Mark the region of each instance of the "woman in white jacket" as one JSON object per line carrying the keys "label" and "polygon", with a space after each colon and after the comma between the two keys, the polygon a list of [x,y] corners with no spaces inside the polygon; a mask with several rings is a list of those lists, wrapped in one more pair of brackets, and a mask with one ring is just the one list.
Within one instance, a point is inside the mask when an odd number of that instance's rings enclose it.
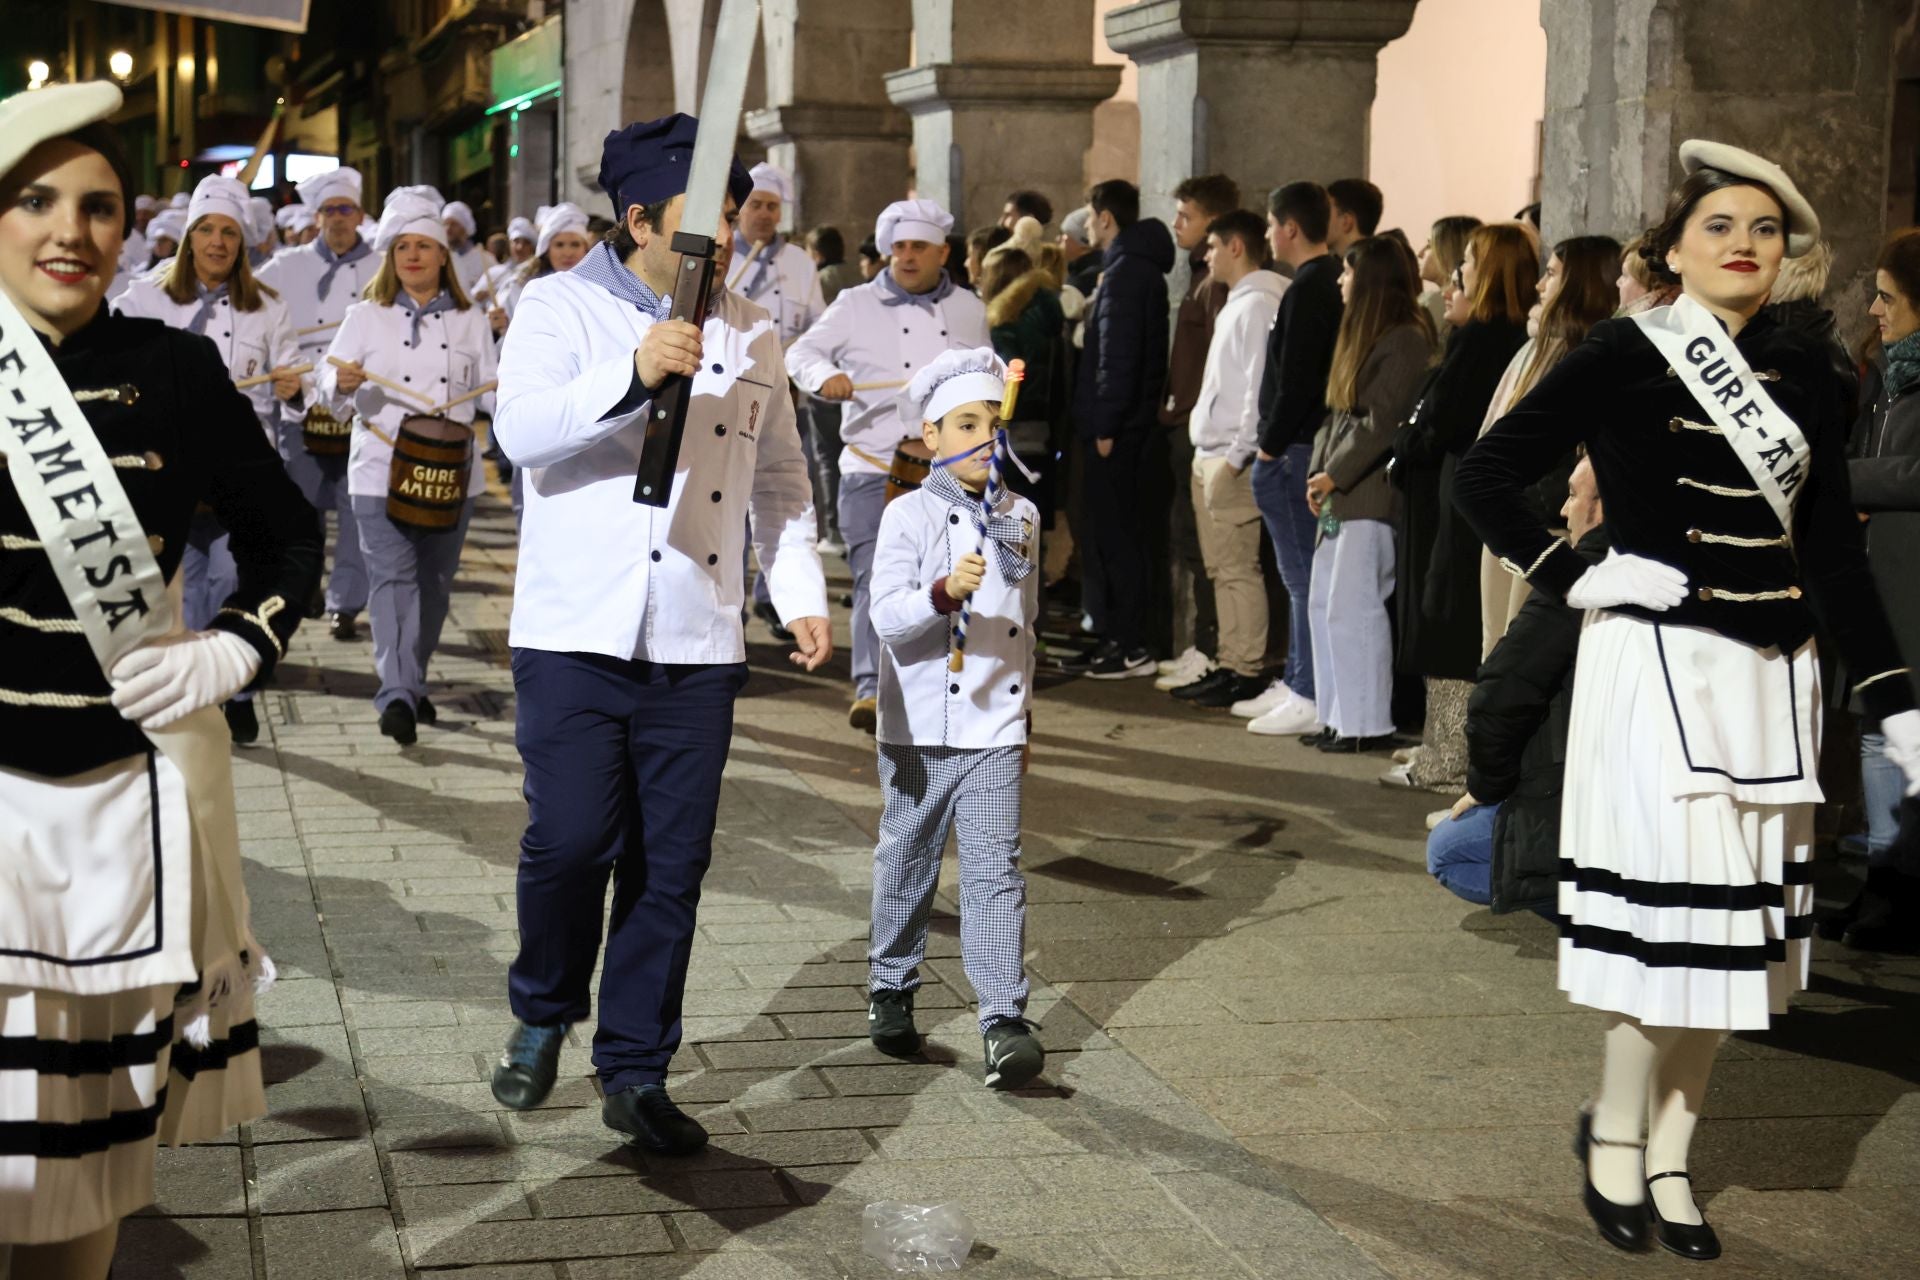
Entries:
{"label": "woman in white jacket", "polygon": [[[309,380],[291,371],[300,358],[286,307],[275,291],[254,279],[245,246],[250,211],[248,190],[236,180],[212,174],[197,185],[188,208],[185,239],[165,270],[134,280],[112,304],[118,314],[162,320],[168,326],[203,335],[213,342],[234,381],[242,387],[271,443],[279,403],[299,401]],[[238,575],[225,530],[209,510],[195,516],[183,555],[184,619],[190,629],[204,629],[237,585]],[[259,726],[250,691],[241,691],[223,707],[234,742],[244,745],[257,741]]]}
{"label": "woman in white jacket", "polygon": [[[451,268],[439,197],[431,188],[408,187],[389,194],[373,243],[383,262],[360,302],[349,308],[329,349],[319,386],[337,416],[355,415],[347,479],[370,579],[369,606],[380,685],[375,697],[381,731],[404,747],[416,741],[418,723],[434,724],[437,714],[426,694],[426,670],[448,612],[451,585],[478,490],[483,483],[482,459],[470,436],[476,417],[491,417],[496,348],[484,312],[470,302]],[[408,417],[435,416],[467,427],[467,462],[444,476],[445,497],[457,504],[443,528],[395,520],[388,502],[396,441]]]}

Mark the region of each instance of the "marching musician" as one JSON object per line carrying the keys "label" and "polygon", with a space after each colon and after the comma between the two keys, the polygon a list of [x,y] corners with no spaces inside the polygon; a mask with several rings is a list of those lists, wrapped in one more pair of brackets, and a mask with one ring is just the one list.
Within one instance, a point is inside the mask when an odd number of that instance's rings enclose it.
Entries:
{"label": "marching musician", "polygon": [[[286,305],[304,363],[314,364],[316,378],[324,369],[324,357],[347,309],[357,301],[380,265],[370,245],[360,236],[362,180],[359,171],[343,167],[305,179],[296,186],[302,206],[317,219],[318,237],[294,250],[277,255],[258,273],[261,281],[276,290]],[[346,479],[351,424],[335,418],[331,406],[316,396],[303,413],[282,412],[279,427],[279,451],[295,484],[317,509],[337,515],[332,568],[327,578],[323,604],[333,637],[342,641],[356,639],[358,614],[367,606],[367,577]]]}
{"label": "marching musician", "polygon": [[535,255],[539,231],[533,221],[517,215],[509,222],[508,233],[509,256],[484,274],[472,293],[473,300],[487,306],[489,319],[497,336],[505,333],[507,316],[499,301],[502,291],[523,265]]}
{"label": "marching musician", "polygon": [[[742,548],[748,521],[780,615],[796,636],[795,664],[814,671],[832,653],[810,492],[776,331],[766,311],[723,288],[732,211],[751,189],[745,168],[733,160],[723,221],[697,230],[717,237],[716,279],[704,328],[666,318],[680,260],[670,245],[680,223],[697,121],[679,114],[622,128],[606,137],[598,184],[611,196],[618,227],[573,269],[532,281],[521,298],[502,350],[498,438],[527,485],[510,639],[529,815],[517,878],[521,947],[508,976],[515,1027],[492,1079],[494,1097],[514,1110],[538,1106],[552,1088],[567,1028],[587,1018],[610,873],[615,894],[593,1045],[606,1123],[653,1153],[688,1156],[705,1145],[706,1131],[672,1104],[663,1084],[680,1039],[682,1001],[702,879],[709,863],[736,696],[747,678],[742,630]],[[668,506],[635,503],[635,478],[653,395],[671,375],[691,377],[691,395]]]}
{"label": "marching musician", "polygon": [[[437,712],[427,695],[426,674],[449,608],[452,581],[483,474],[481,451],[472,440],[475,417],[491,417],[496,348],[482,311],[470,303],[453,270],[439,195],[429,186],[400,187],[387,197],[372,248],[381,263],[362,300],[349,307],[320,368],[319,388],[341,420],[355,419],[346,478],[369,580],[368,607],[380,684],[374,699],[381,732],[404,747],[416,741],[418,723],[435,724]],[[394,455],[408,443],[407,434],[436,430],[441,423],[455,424],[445,436],[465,445],[460,461],[400,478]],[[415,417],[438,421],[410,425]]]}
{"label": "marching musician", "polygon": [[[266,1112],[252,999],[272,970],[249,928],[226,728],[214,708],[281,658],[321,565],[316,516],[291,484],[212,342],[153,320],[113,314],[103,303],[132,214],[128,165],[112,124],[124,101],[115,84],[50,85],[0,102],[0,400],[0,449],[8,463],[0,480],[0,684],[0,1004],[4,1004],[7,1082],[0,1103],[0,1273],[43,1280],[98,1280],[108,1272],[121,1217],[154,1202],[156,1143],[211,1142]],[[205,502],[230,532],[239,581],[203,631],[180,626],[179,573],[194,510]]]}
{"label": "marching musician", "polygon": [[456,200],[447,203],[443,211],[448,249],[455,274],[464,290],[470,297],[483,275],[500,264],[490,252],[476,243],[477,225],[475,216],[467,203]]}
{"label": "marching musician", "polygon": [[[188,208],[186,239],[162,275],[137,280],[112,305],[118,314],[155,319],[213,341],[233,381],[254,381],[244,390],[268,442],[273,443],[279,403],[300,401],[304,380],[294,369],[300,359],[285,305],[272,290],[257,282],[242,246],[250,208],[246,188],[235,179],[210,174],[197,185]],[[210,510],[195,514],[183,551],[184,621],[190,629],[205,629],[238,583],[227,533]],[[259,726],[250,691],[240,691],[223,708],[234,742],[244,745],[257,741]]]}
{"label": "marching musician", "polygon": [[796,385],[829,401],[852,402],[842,427],[839,523],[853,577],[852,664],[855,697],[848,716],[851,726],[872,732],[877,722],[878,645],[869,615],[869,586],[888,474],[901,442],[920,439],[920,424],[903,418],[899,392],[916,373],[944,351],[991,345],[984,305],[976,295],[955,285],[946,268],[953,217],[931,199],[916,199],[889,204],[877,221],[874,240],[888,265],[868,283],[846,289],[789,349],[786,361]]}
{"label": "marching musician", "polygon": [[741,207],[733,238],[734,261],[728,270],[733,289],[767,310],[776,319],[783,344],[790,343],[826,310],[816,269],[807,250],[778,232],[781,221],[793,200],[792,179],[784,170],[770,163],[760,163],[749,171],[753,189]]}
{"label": "marching musician", "polygon": [[585,211],[571,201],[548,207],[540,223],[533,255],[516,268],[499,292],[499,304],[509,325],[515,308],[527,285],[543,276],[570,270],[585,258],[590,246],[587,230],[589,220]]}

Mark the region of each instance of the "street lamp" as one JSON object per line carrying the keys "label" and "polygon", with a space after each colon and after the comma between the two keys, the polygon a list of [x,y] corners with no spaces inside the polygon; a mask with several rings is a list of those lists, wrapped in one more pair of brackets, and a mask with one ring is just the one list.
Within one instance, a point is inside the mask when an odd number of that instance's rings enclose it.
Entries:
{"label": "street lamp", "polygon": [[36,59],[29,63],[28,68],[30,83],[29,88],[38,88],[45,84],[50,77],[51,69],[48,63],[44,60]]}
{"label": "street lamp", "polygon": [[130,75],[133,68],[133,58],[130,52],[123,50],[115,50],[109,55],[108,64],[111,73],[116,79],[126,80]]}

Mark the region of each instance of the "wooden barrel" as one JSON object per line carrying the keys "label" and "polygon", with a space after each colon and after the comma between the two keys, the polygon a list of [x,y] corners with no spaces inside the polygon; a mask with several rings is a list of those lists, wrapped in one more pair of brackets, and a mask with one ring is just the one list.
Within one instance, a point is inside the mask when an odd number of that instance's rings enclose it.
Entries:
{"label": "wooden barrel", "polygon": [[888,474],[886,488],[886,499],[888,503],[905,494],[916,490],[928,479],[934,454],[921,441],[907,439],[897,446]]}
{"label": "wooden barrel", "polygon": [[303,423],[302,434],[304,448],[310,455],[323,457],[344,456],[350,452],[351,432],[351,419],[344,421],[337,419],[324,404],[315,404],[308,409]]}
{"label": "wooden barrel", "polygon": [[474,435],[470,427],[443,417],[412,414],[404,419],[396,436],[390,468],[387,514],[396,524],[431,531],[455,528],[468,493]]}

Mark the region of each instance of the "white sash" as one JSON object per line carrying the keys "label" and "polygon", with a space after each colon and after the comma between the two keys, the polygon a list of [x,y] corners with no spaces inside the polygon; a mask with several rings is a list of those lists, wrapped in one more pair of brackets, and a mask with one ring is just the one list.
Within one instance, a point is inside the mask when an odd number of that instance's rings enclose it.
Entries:
{"label": "white sash", "polygon": [[1731,446],[1773,510],[1788,539],[1792,540],[1794,499],[1807,474],[1809,446],[1802,430],[1771,398],[1715,315],[1684,293],[1673,304],[1638,314],[1632,319],[1666,359],[1670,367]]}
{"label": "white sash", "polygon": [[[247,908],[241,881],[228,732],[217,709],[209,706],[162,729],[144,732],[173,767],[174,787],[183,788],[191,839],[168,838],[167,822],[155,821],[152,846],[124,850],[131,867],[126,875],[98,874],[71,880],[54,894],[55,902],[12,885],[21,896],[41,899],[7,904],[27,913],[110,910],[152,922],[149,942],[103,956],[70,938],[65,948],[31,955],[0,955],[0,984],[93,995],[192,981],[205,965],[231,966],[245,943]],[[7,472],[103,672],[133,649],[179,630],[179,592],[170,590],[114,467],[40,338],[7,295],[0,293],[0,452],[7,454]],[[116,807],[144,800],[138,789],[108,786],[99,799]],[[70,864],[100,869],[102,849],[94,848]],[[178,799],[158,796],[162,812]]]}

